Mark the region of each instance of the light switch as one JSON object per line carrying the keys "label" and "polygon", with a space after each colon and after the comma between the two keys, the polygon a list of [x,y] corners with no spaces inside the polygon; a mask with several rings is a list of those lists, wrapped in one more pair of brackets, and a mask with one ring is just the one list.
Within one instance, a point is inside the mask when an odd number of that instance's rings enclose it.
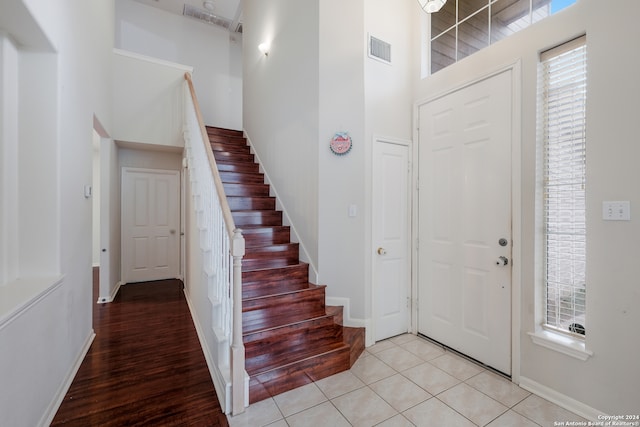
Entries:
{"label": "light switch", "polygon": [[603,201],[603,220],[618,221],[630,221],[630,201]]}
{"label": "light switch", "polygon": [[357,205],[353,204],[350,204],[348,208],[348,216],[351,217],[356,217],[357,215]]}

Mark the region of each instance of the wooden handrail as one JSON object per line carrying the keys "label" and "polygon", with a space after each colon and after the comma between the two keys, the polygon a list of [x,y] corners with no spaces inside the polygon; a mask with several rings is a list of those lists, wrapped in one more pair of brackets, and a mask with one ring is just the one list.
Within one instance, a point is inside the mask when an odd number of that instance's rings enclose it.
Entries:
{"label": "wooden handrail", "polygon": [[199,124],[205,148],[210,165],[219,199],[230,240],[232,240],[236,229],[235,223],[232,216],[231,211],[226,198],[222,182],[208,136],[206,128],[199,105],[190,73],[186,72],[184,76],[188,84],[192,99],[193,99],[196,116]]}

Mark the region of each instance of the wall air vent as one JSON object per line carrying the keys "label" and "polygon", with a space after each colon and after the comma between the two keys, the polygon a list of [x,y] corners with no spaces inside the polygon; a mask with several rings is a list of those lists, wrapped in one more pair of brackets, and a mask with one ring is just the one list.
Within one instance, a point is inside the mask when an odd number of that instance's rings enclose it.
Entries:
{"label": "wall air vent", "polygon": [[183,15],[197,19],[206,23],[222,27],[229,30],[231,23],[231,21],[208,12],[205,10],[192,6],[188,4],[185,4],[183,10]]}
{"label": "wall air vent", "polygon": [[379,60],[386,63],[391,64],[391,45],[388,43],[372,36],[369,36],[369,55],[371,58]]}

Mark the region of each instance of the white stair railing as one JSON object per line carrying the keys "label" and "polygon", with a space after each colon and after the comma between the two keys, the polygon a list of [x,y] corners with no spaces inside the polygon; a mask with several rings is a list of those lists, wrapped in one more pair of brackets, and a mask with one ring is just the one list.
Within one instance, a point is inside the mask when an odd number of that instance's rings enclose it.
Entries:
{"label": "white stair railing", "polygon": [[218,368],[221,372],[230,369],[231,391],[231,413],[235,415],[244,411],[246,394],[245,353],[242,337],[242,293],[241,271],[242,259],[245,253],[245,242],[240,229],[236,228],[230,211],[199,107],[190,74],[185,72],[185,126],[184,135],[187,163],[199,236],[190,236],[199,239],[203,257],[203,278],[208,287],[208,295],[215,308],[211,316],[213,328],[217,337],[224,337],[224,341],[231,343],[229,351],[220,352],[226,360],[217,360]]}

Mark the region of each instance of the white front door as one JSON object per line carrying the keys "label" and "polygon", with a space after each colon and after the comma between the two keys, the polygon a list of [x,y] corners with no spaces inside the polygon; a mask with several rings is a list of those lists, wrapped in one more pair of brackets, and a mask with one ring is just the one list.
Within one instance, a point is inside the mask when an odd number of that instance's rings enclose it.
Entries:
{"label": "white front door", "polygon": [[411,205],[409,145],[401,143],[394,143],[378,140],[374,142],[373,163],[373,212],[372,217],[373,233],[372,242],[374,246],[373,277],[375,336],[376,341],[407,332],[410,325],[409,297],[410,293],[410,208]]}
{"label": "white front door", "polygon": [[180,173],[175,171],[123,168],[122,183],[122,282],[127,283],[175,278],[179,277],[180,253],[180,238],[179,234],[180,216],[180,200],[179,195]]}
{"label": "white front door", "polygon": [[418,328],[419,332],[506,374],[511,374],[511,196],[512,71],[506,71],[419,106],[420,193],[419,210],[419,299]]}

